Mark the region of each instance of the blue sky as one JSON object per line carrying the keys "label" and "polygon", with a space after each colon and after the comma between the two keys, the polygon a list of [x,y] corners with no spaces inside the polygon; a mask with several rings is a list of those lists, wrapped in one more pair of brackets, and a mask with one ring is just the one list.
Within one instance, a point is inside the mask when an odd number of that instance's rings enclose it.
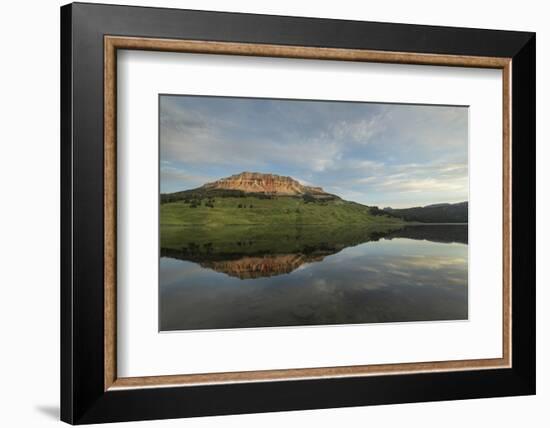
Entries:
{"label": "blue sky", "polygon": [[195,188],[207,182],[245,171],[271,173],[290,176],[305,184],[319,186],[346,199],[369,205],[402,207],[468,200],[468,107],[264,99],[161,95],[160,101],[160,161],[161,193]]}

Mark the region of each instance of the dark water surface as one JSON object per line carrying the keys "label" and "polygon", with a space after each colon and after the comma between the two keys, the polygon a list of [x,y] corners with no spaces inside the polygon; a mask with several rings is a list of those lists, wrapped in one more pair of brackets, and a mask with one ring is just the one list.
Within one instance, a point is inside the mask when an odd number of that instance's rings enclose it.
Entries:
{"label": "dark water surface", "polygon": [[418,321],[463,320],[468,318],[468,250],[466,225],[435,225],[431,226],[410,226],[395,230],[378,230],[355,228],[322,228],[309,226],[290,229],[258,227],[228,227],[218,230],[204,230],[164,227],[161,231],[160,290],[159,322],[161,331],[178,330],[319,325]]}

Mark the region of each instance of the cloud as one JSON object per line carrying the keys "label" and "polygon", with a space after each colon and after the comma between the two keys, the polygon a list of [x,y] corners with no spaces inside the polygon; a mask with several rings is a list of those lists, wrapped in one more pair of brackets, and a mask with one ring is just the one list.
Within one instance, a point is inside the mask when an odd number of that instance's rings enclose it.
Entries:
{"label": "cloud", "polygon": [[354,121],[349,121],[345,120],[337,122],[331,127],[332,138],[340,141],[344,141],[361,144],[367,144],[373,141],[377,134],[381,133],[385,128],[385,124],[382,113],[366,119],[361,119]]}
{"label": "cloud", "polygon": [[205,175],[198,175],[187,172],[182,167],[175,167],[165,163],[161,163],[160,173],[161,193],[182,190],[180,183],[185,182],[190,187],[198,187],[207,182],[213,181],[218,178]]}
{"label": "cloud", "polygon": [[431,164],[421,165],[417,164],[403,165],[398,165],[387,168],[385,172],[378,175],[373,175],[357,180],[363,184],[367,184],[372,187],[376,186],[381,191],[412,192],[445,192],[452,193],[461,192],[465,195],[467,194],[468,184],[467,165],[454,163],[450,164]]}
{"label": "cloud", "polygon": [[161,180],[167,184],[164,188],[181,189],[199,185],[202,178],[215,179],[245,170],[289,175],[307,184],[321,186],[346,198],[373,205],[403,206],[412,202],[416,205],[438,202],[449,202],[467,199],[468,175],[468,110],[464,107],[253,99],[218,97],[181,96],[162,96],[160,107],[160,151],[162,166],[171,166],[161,171]]}

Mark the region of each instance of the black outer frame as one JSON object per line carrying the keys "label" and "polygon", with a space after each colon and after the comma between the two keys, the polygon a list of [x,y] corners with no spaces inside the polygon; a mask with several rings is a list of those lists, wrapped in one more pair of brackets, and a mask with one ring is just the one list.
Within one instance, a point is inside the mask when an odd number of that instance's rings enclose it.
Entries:
{"label": "black outer frame", "polygon": [[[76,424],[261,412],[535,394],[535,59],[535,33],[365,22],[153,8],[74,3],[61,7],[61,420]],[[288,381],[104,391],[103,194],[103,35],[111,35],[363,49],[423,53],[505,57],[512,58],[512,243],[512,369],[503,369]]]}

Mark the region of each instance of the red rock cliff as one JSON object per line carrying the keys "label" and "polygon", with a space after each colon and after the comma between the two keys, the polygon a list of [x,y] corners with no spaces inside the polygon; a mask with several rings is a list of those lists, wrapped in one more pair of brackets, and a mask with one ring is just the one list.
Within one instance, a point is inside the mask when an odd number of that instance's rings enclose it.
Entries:
{"label": "red rock cliff", "polygon": [[252,172],[242,172],[242,173],[218,180],[214,182],[205,184],[203,187],[209,189],[217,189],[240,190],[245,192],[262,193],[277,195],[301,195],[305,194],[322,195],[326,194],[321,187],[304,186],[296,180],[290,177]]}
{"label": "red rock cliff", "polygon": [[268,277],[289,273],[306,263],[318,262],[323,260],[324,256],[320,255],[316,256],[307,256],[299,253],[295,254],[269,255],[254,257],[243,257],[237,260],[219,261],[208,261],[200,263],[202,267],[210,268],[218,272],[222,272],[230,276],[245,279]]}

